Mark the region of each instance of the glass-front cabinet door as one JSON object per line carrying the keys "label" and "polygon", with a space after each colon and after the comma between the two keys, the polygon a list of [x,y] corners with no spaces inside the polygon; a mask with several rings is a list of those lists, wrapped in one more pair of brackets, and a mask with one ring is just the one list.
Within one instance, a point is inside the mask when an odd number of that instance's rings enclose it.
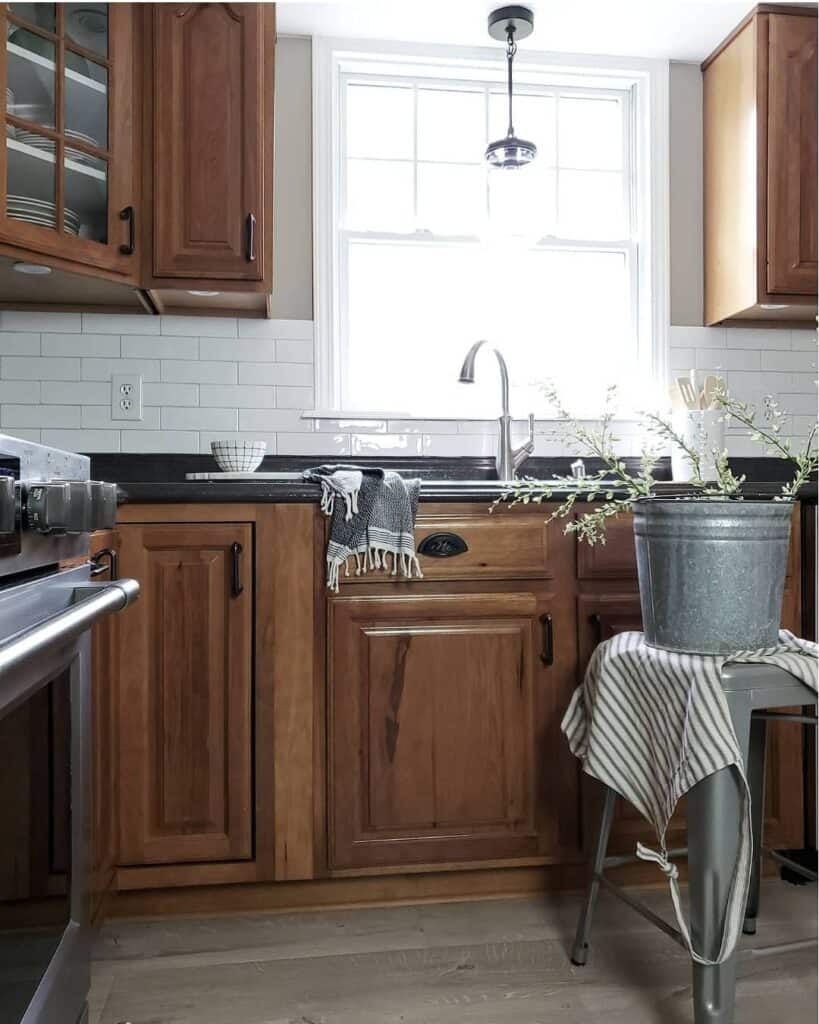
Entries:
{"label": "glass-front cabinet door", "polygon": [[4,4],[5,46],[0,100],[5,112],[3,157],[0,172],[2,192],[0,239],[28,250],[137,277],[135,222],[134,70],[133,4],[84,2],[56,4],[32,2]]}

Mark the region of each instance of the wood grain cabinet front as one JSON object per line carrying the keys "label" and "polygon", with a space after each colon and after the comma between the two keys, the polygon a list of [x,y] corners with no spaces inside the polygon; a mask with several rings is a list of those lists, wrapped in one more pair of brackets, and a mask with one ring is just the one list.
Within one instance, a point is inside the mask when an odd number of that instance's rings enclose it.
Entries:
{"label": "wood grain cabinet front", "polygon": [[336,598],[331,602],[329,663],[330,829],[330,869],[334,872],[553,856],[575,830],[560,811],[568,805],[572,819],[577,796],[576,775],[562,757],[558,724],[573,678],[573,613],[551,595],[512,590],[493,593],[435,593]]}
{"label": "wood grain cabinet front", "polygon": [[811,325],[817,312],[817,19],[816,5],[759,4],[721,47],[703,63],[703,103],[705,323],[712,324],[728,321],[799,321]]}
{"label": "wood grain cabinet front", "polygon": [[132,865],[241,860],[252,857],[252,597],[253,533],[250,523],[120,525],[120,572],[141,581],[141,599],[120,618],[119,783],[120,803],[120,865]]}
{"label": "wood grain cabinet front", "polygon": [[240,282],[262,282],[269,273],[271,246],[272,103],[273,27],[271,5],[251,3],[152,4],[153,277],[160,279],[193,279]]}

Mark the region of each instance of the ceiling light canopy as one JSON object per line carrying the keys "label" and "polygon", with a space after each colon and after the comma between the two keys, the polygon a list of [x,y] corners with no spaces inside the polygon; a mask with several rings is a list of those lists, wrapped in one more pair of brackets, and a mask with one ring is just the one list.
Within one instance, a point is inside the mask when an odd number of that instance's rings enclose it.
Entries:
{"label": "ceiling light canopy", "polygon": [[537,155],[537,148],[535,143],[516,136],[513,123],[513,63],[517,48],[517,40],[523,39],[529,36],[533,30],[533,12],[528,8],[521,6],[505,6],[494,11],[489,15],[488,24],[489,35],[494,39],[506,42],[508,106],[508,125],[506,137],[488,144],[485,153],[485,158],[491,167],[503,169],[517,169],[531,163]]}

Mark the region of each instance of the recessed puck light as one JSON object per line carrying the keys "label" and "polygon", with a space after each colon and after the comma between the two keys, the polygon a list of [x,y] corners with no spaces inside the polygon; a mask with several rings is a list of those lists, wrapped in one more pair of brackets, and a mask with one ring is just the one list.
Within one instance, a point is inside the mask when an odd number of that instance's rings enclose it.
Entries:
{"label": "recessed puck light", "polygon": [[789,308],[787,304],[760,304],[760,308],[766,310],[779,310]]}
{"label": "recessed puck light", "polygon": [[13,262],[12,269],[19,273],[35,276],[41,276],[48,275],[52,272],[52,268],[48,266],[20,261]]}
{"label": "recessed puck light", "polygon": [[199,290],[188,290],[188,293],[193,296],[204,297],[210,297],[217,296],[221,293],[219,291]]}

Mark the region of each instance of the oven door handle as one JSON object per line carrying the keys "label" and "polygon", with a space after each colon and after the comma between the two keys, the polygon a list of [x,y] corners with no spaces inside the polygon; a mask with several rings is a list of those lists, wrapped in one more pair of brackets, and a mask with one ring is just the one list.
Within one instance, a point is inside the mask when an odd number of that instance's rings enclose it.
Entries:
{"label": "oven door handle", "polygon": [[97,584],[85,584],[74,588],[74,603],[50,617],[18,633],[0,644],[0,680],[10,673],[25,666],[29,660],[46,654],[58,647],[76,639],[102,617],[125,608],[135,600],[139,592],[139,583],[132,579],[121,579],[114,582]]}

